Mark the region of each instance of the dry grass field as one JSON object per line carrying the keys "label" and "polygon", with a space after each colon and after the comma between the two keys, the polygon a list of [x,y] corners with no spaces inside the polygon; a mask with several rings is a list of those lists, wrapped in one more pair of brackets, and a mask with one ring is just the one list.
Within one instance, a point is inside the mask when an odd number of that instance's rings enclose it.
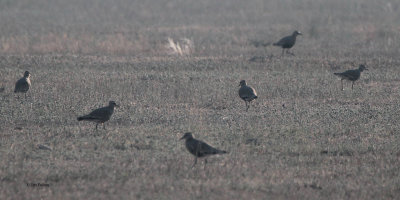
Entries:
{"label": "dry grass field", "polygon": [[[316,0],[242,1],[184,0],[160,1],[36,0],[2,0],[0,4],[0,72],[0,107],[0,199],[400,199],[400,114],[400,2],[393,0],[374,1],[342,0],[334,1]],[[202,160],[192,169],[193,158],[178,139],[187,131],[192,131],[195,137],[230,153],[209,158],[205,169]],[[86,114],[93,109],[107,105],[110,100],[116,101],[120,106],[106,125],[107,130],[94,130],[95,124],[76,120],[77,116]],[[276,47],[256,48],[249,43],[253,40],[275,42],[283,36],[290,34],[296,29],[303,33],[292,50],[297,56],[280,57],[281,49]],[[369,70],[364,72],[351,91],[351,83],[346,82],[344,91],[340,91],[340,79],[332,74],[356,67],[363,62]],[[244,103],[237,95],[239,82],[242,78],[255,88],[259,96],[247,113]],[[190,55],[178,56],[167,47],[169,37],[177,42],[186,38],[194,43]],[[13,93],[15,83],[23,74],[26,69],[31,73],[32,86],[27,95]],[[262,57],[263,61],[251,62],[252,57]]]}

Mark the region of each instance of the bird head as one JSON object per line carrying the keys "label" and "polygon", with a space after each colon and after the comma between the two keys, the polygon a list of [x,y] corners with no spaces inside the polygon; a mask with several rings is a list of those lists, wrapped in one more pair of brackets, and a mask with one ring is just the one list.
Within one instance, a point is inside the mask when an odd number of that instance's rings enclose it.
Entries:
{"label": "bird head", "polygon": [[360,64],[359,68],[359,72],[360,70],[361,72],[365,70],[368,70],[365,65],[361,64]]}
{"label": "bird head", "polygon": [[115,101],[110,101],[109,104],[109,106],[112,106],[115,107],[113,106],[118,107],[120,106],[116,104]]}
{"label": "bird head", "polygon": [[247,85],[245,80],[241,80],[239,86],[246,86]]}
{"label": "bird head", "polygon": [[193,138],[192,133],[188,132],[184,134],[183,137],[180,138],[180,140],[185,139]]}
{"label": "bird head", "polygon": [[30,73],[27,71],[25,71],[24,76],[25,78],[29,78],[30,77]]}
{"label": "bird head", "polygon": [[296,30],[296,31],[293,32],[293,36],[302,35],[302,33]]}

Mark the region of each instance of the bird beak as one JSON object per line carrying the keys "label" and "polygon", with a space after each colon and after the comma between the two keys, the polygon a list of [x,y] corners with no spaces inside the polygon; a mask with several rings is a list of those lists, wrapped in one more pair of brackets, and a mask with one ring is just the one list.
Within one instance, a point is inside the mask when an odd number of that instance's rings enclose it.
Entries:
{"label": "bird beak", "polygon": [[180,138],[180,140],[184,139],[185,136],[184,136]]}
{"label": "bird beak", "polygon": [[298,35],[303,35],[303,34],[299,32]]}
{"label": "bird beak", "polygon": [[115,107],[120,108],[120,106],[116,104],[115,103]]}

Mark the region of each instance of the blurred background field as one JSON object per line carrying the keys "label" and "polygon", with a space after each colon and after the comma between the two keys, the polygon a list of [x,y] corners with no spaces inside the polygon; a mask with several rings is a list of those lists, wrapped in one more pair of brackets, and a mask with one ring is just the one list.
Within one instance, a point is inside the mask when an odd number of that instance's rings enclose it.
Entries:
{"label": "blurred background field", "polygon": [[247,44],[249,39],[260,39],[273,42],[297,29],[304,33],[304,38],[298,45],[298,49],[316,56],[336,55],[342,57],[356,54],[356,56],[373,55],[377,53],[393,56],[399,54],[399,39],[400,25],[398,12],[399,1],[376,1],[340,0],[336,1],[312,0],[292,0],[270,1],[255,0],[249,1],[213,1],[209,0],[199,1],[191,0],[187,1],[177,0],[163,2],[122,0],[108,1],[89,0],[85,1],[39,0],[33,2],[26,0],[11,1],[11,0],[0,1],[1,53],[16,54],[32,54],[55,53],[122,55],[138,56],[165,55],[163,48],[168,37],[175,39],[188,38],[196,44],[195,56],[215,56],[226,55],[235,56],[252,53],[253,49]]}
{"label": "blurred background field", "polygon": [[[166,2],[117,0],[113,1],[5,0],[0,2],[0,88],[5,88],[0,94],[0,199],[269,199],[395,199],[400,196],[399,101],[400,1],[346,0],[330,1],[316,0],[245,1],[175,0]],[[195,137],[231,153],[225,155],[212,157],[204,170],[202,161],[191,170],[192,158],[178,139],[187,131],[192,131]],[[76,121],[76,117],[107,104],[110,99],[121,105],[107,124],[107,130],[94,131],[94,124]],[[254,40],[274,42],[297,29],[303,33],[292,50],[297,56],[280,57],[281,49],[276,47],[256,48],[250,44]],[[370,69],[363,73],[351,92],[351,84],[345,84],[345,91],[340,91],[340,79],[332,73],[358,67],[362,63]],[[239,82],[242,78],[257,90],[259,97],[247,113],[243,101],[237,96]],[[26,96],[13,94],[15,81],[20,78],[26,69],[32,73],[32,87]],[[50,187],[28,187],[26,183],[47,183]],[[251,63],[250,58],[263,58]],[[42,149],[41,145],[48,146],[51,150]],[[183,53],[177,52],[178,43]]]}

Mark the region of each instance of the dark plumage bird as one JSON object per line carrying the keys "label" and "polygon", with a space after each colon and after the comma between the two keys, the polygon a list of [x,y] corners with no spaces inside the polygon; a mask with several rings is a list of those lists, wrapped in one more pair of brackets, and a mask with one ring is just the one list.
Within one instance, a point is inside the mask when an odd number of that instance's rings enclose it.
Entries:
{"label": "dark plumage bird", "polygon": [[285,37],[281,39],[277,42],[272,45],[277,46],[283,47],[282,48],[282,55],[284,55],[284,50],[287,49],[286,53],[290,54],[294,55],[294,54],[289,52],[289,49],[293,47],[294,46],[296,42],[296,37],[303,34],[298,31],[294,31],[292,35],[288,36]]}
{"label": "dark plumage bird", "polygon": [[26,93],[29,89],[31,85],[30,77],[30,73],[27,71],[25,71],[24,76],[25,77],[23,77],[16,82],[14,92],[17,93],[25,93],[26,96]]}
{"label": "dark plumage bird", "polygon": [[246,106],[246,110],[247,112],[250,107],[250,104],[253,100],[258,98],[255,89],[247,85],[245,80],[241,80],[239,86],[241,86],[238,93],[240,98],[245,101]]}
{"label": "dark plumage bird", "polygon": [[353,89],[354,82],[360,78],[361,72],[365,71],[363,70],[369,70],[364,66],[366,65],[361,64],[358,69],[350,70],[348,70],[344,72],[338,73],[334,73],[334,75],[341,77],[341,86],[343,91],[343,80],[347,80],[352,81],[352,91]]}
{"label": "dark plumage bird", "polygon": [[114,111],[114,107],[119,107],[114,101],[110,101],[108,106],[100,108],[97,109],[92,111],[90,114],[83,116],[77,118],[78,121],[82,121],[82,120],[94,122],[96,123],[96,131],[98,127],[98,124],[103,124],[103,129],[105,129],[105,125],[104,123],[110,119]]}
{"label": "dark plumage bird", "polygon": [[[184,139],[186,140],[185,143],[187,149],[191,154],[195,156],[194,164],[191,166],[193,167],[195,166],[197,162],[197,158],[201,158],[205,157],[212,155],[219,154],[224,154],[228,152],[221,150],[212,147],[206,143],[202,141],[194,139],[192,135],[192,133],[188,132],[183,135],[183,136],[180,140]],[[207,159],[205,158],[205,164],[207,163]]]}

